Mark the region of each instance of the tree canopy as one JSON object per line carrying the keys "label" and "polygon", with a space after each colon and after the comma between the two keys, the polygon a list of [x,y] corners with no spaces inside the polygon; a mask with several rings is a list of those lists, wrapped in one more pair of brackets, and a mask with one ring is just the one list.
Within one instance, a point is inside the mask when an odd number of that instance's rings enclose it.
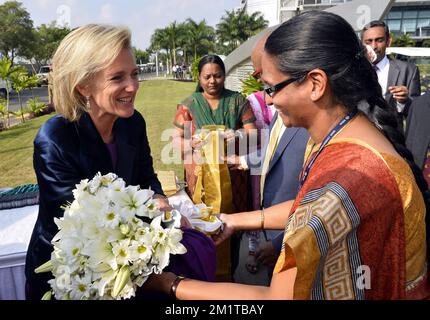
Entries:
{"label": "tree canopy", "polygon": [[226,11],[226,14],[222,17],[220,22],[217,26],[217,32],[218,44],[223,54],[229,54],[238,47],[250,37],[265,29],[268,25],[268,21],[264,19],[263,15],[259,12],[248,15],[245,10],[241,9]]}
{"label": "tree canopy", "polygon": [[[206,20],[196,21],[190,18],[182,22],[173,21],[165,27],[157,29],[152,34],[150,47],[145,50],[133,48],[138,63],[148,63],[153,53],[157,52],[160,60],[171,65],[178,64],[190,64],[199,57],[209,53],[214,53],[226,55],[230,53],[249,38],[267,27],[268,23],[259,12],[249,15],[242,9],[225,11],[225,14],[215,28],[207,24]],[[68,27],[57,26],[55,21],[48,24],[43,24],[35,28],[29,13],[19,1],[11,0],[0,5],[0,55],[9,58],[13,63],[16,57],[26,58],[37,68],[43,65],[49,64],[51,59],[63,38],[72,30]]]}
{"label": "tree canopy", "polygon": [[35,37],[36,39],[33,47],[34,49],[30,55],[27,55],[28,58],[33,58],[38,66],[49,64],[47,62],[51,59],[63,38],[72,30],[66,27],[61,27],[57,26],[55,22],[53,22],[47,25],[43,24],[35,30]]}
{"label": "tree canopy", "polygon": [[0,6],[0,52],[7,57],[13,62],[16,56],[27,56],[29,52],[29,48],[31,48],[35,40],[35,36],[33,30],[33,22],[31,19],[30,15],[25,8],[23,8],[22,4],[16,1],[8,1],[1,5]]}

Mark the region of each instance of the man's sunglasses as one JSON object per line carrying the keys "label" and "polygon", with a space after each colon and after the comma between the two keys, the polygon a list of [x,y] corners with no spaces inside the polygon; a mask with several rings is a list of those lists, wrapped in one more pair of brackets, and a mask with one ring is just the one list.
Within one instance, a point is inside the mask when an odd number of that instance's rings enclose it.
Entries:
{"label": "man's sunglasses", "polygon": [[292,78],[285,80],[273,86],[265,86],[264,89],[265,93],[271,97],[273,97],[277,91],[279,91],[288,85],[300,79],[298,78]]}

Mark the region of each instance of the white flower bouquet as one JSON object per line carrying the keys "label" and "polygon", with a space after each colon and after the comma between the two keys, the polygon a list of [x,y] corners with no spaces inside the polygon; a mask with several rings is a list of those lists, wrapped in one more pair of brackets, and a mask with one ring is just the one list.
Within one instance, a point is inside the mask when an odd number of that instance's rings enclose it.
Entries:
{"label": "white flower bouquet", "polygon": [[125,182],[114,174],[101,175],[99,172],[91,181],[84,180],[73,189],[74,201],[65,208],[64,217],[55,220],[59,230],[52,241],[54,248],[51,258],[48,262],[36,269],[36,273],[51,271],[54,277],[49,283],[52,289],[44,298],[50,298],[52,292],[56,299],[124,299],[134,297],[137,287],[142,286],[151,273],[159,274],[169,263],[170,254],[184,254],[187,250],[180,242],[182,238],[182,232],[179,228],[181,218],[179,212],[162,212],[157,207],[156,199],[152,199],[155,192],[134,186],[125,187]]}

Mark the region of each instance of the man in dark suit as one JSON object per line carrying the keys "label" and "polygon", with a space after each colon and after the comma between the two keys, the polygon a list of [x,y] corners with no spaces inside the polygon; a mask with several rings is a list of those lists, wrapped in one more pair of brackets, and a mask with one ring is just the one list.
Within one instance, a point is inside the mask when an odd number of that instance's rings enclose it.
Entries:
{"label": "man in dark suit", "polygon": [[[251,174],[262,174],[261,208],[267,208],[289,200],[295,199],[298,189],[299,179],[299,175],[303,165],[304,155],[309,135],[307,131],[303,128],[288,128],[284,126],[283,121],[275,111],[274,116],[270,125],[270,131],[268,135],[262,134],[262,147],[260,152],[251,153],[241,159],[241,168],[251,169]],[[265,230],[265,239],[260,240],[260,245],[255,254],[256,260],[267,267],[267,274],[259,280],[264,282],[252,282],[253,279],[246,283],[264,284],[269,285],[274,266],[280,252],[283,240],[283,230]],[[260,39],[253,50],[251,58],[254,66],[255,71],[253,75],[258,78],[261,73],[261,58],[264,48],[265,41],[270,34],[268,33]],[[273,106],[270,97],[266,96],[266,103]],[[275,143],[274,149],[269,151],[271,142]]]}
{"label": "man in dark suit", "polygon": [[362,29],[362,44],[371,46],[375,52],[377,57],[373,63],[384,96],[386,100],[391,106],[397,110],[399,123],[403,128],[408,112],[409,108],[413,98],[420,95],[420,81],[419,70],[414,64],[398,60],[389,59],[386,55],[386,48],[390,46],[392,41],[388,26],[383,21],[372,21]]}
{"label": "man in dark suit", "polygon": [[[415,99],[411,104],[406,124],[406,146],[412,153],[416,164],[421,169],[428,186],[430,187],[430,125],[429,127],[430,119],[430,92],[426,92],[425,94]],[[430,234],[430,216],[427,208],[426,223],[426,233]],[[430,190],[428,190],[423,194],[427,199],[428,204],[430,200]]]}
{"label": "man in dark suit", "polygon": [[427,93],[413,100],[411,105],[407,120],[406,133],[406,144],[408,148],[413,154],[416,164],[423,170],[424,176],[428,184],[430,184],[430,148],[429,150],[430,142],[430,93]]}

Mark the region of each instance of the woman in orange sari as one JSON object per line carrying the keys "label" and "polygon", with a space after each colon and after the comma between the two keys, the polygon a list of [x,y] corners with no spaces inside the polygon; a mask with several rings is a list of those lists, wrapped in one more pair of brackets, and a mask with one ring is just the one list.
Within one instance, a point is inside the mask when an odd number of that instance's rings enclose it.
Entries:
{"label": "woman in orange sari", "polygon": [[264,228],[273,229],[285,227],[283,246],[269,287],[240,285],[227,283],[209,283],[177,277],[170,273],[154,277],[148,285],[160,285],[163,290],[172,292],[178,299],[424,299],[430,296],[427,261],[426,224],[427,186],[409,151],[404,144],[404,138],[395,119],[395,114],[382,97],[376,74],[366,57],[366,52],[350,25],[343,19],[335,14],[319,11],[309,11],[286,22],[273,32],[266,42],[262,63],[262,80],[267,84],[266,91],[286,125],[306,127],[311,137],[304,167],[300,179],[300,190],[296,199],[261,211],[220,216],[226,225],[218,241],[225,239],[235,230]]}

